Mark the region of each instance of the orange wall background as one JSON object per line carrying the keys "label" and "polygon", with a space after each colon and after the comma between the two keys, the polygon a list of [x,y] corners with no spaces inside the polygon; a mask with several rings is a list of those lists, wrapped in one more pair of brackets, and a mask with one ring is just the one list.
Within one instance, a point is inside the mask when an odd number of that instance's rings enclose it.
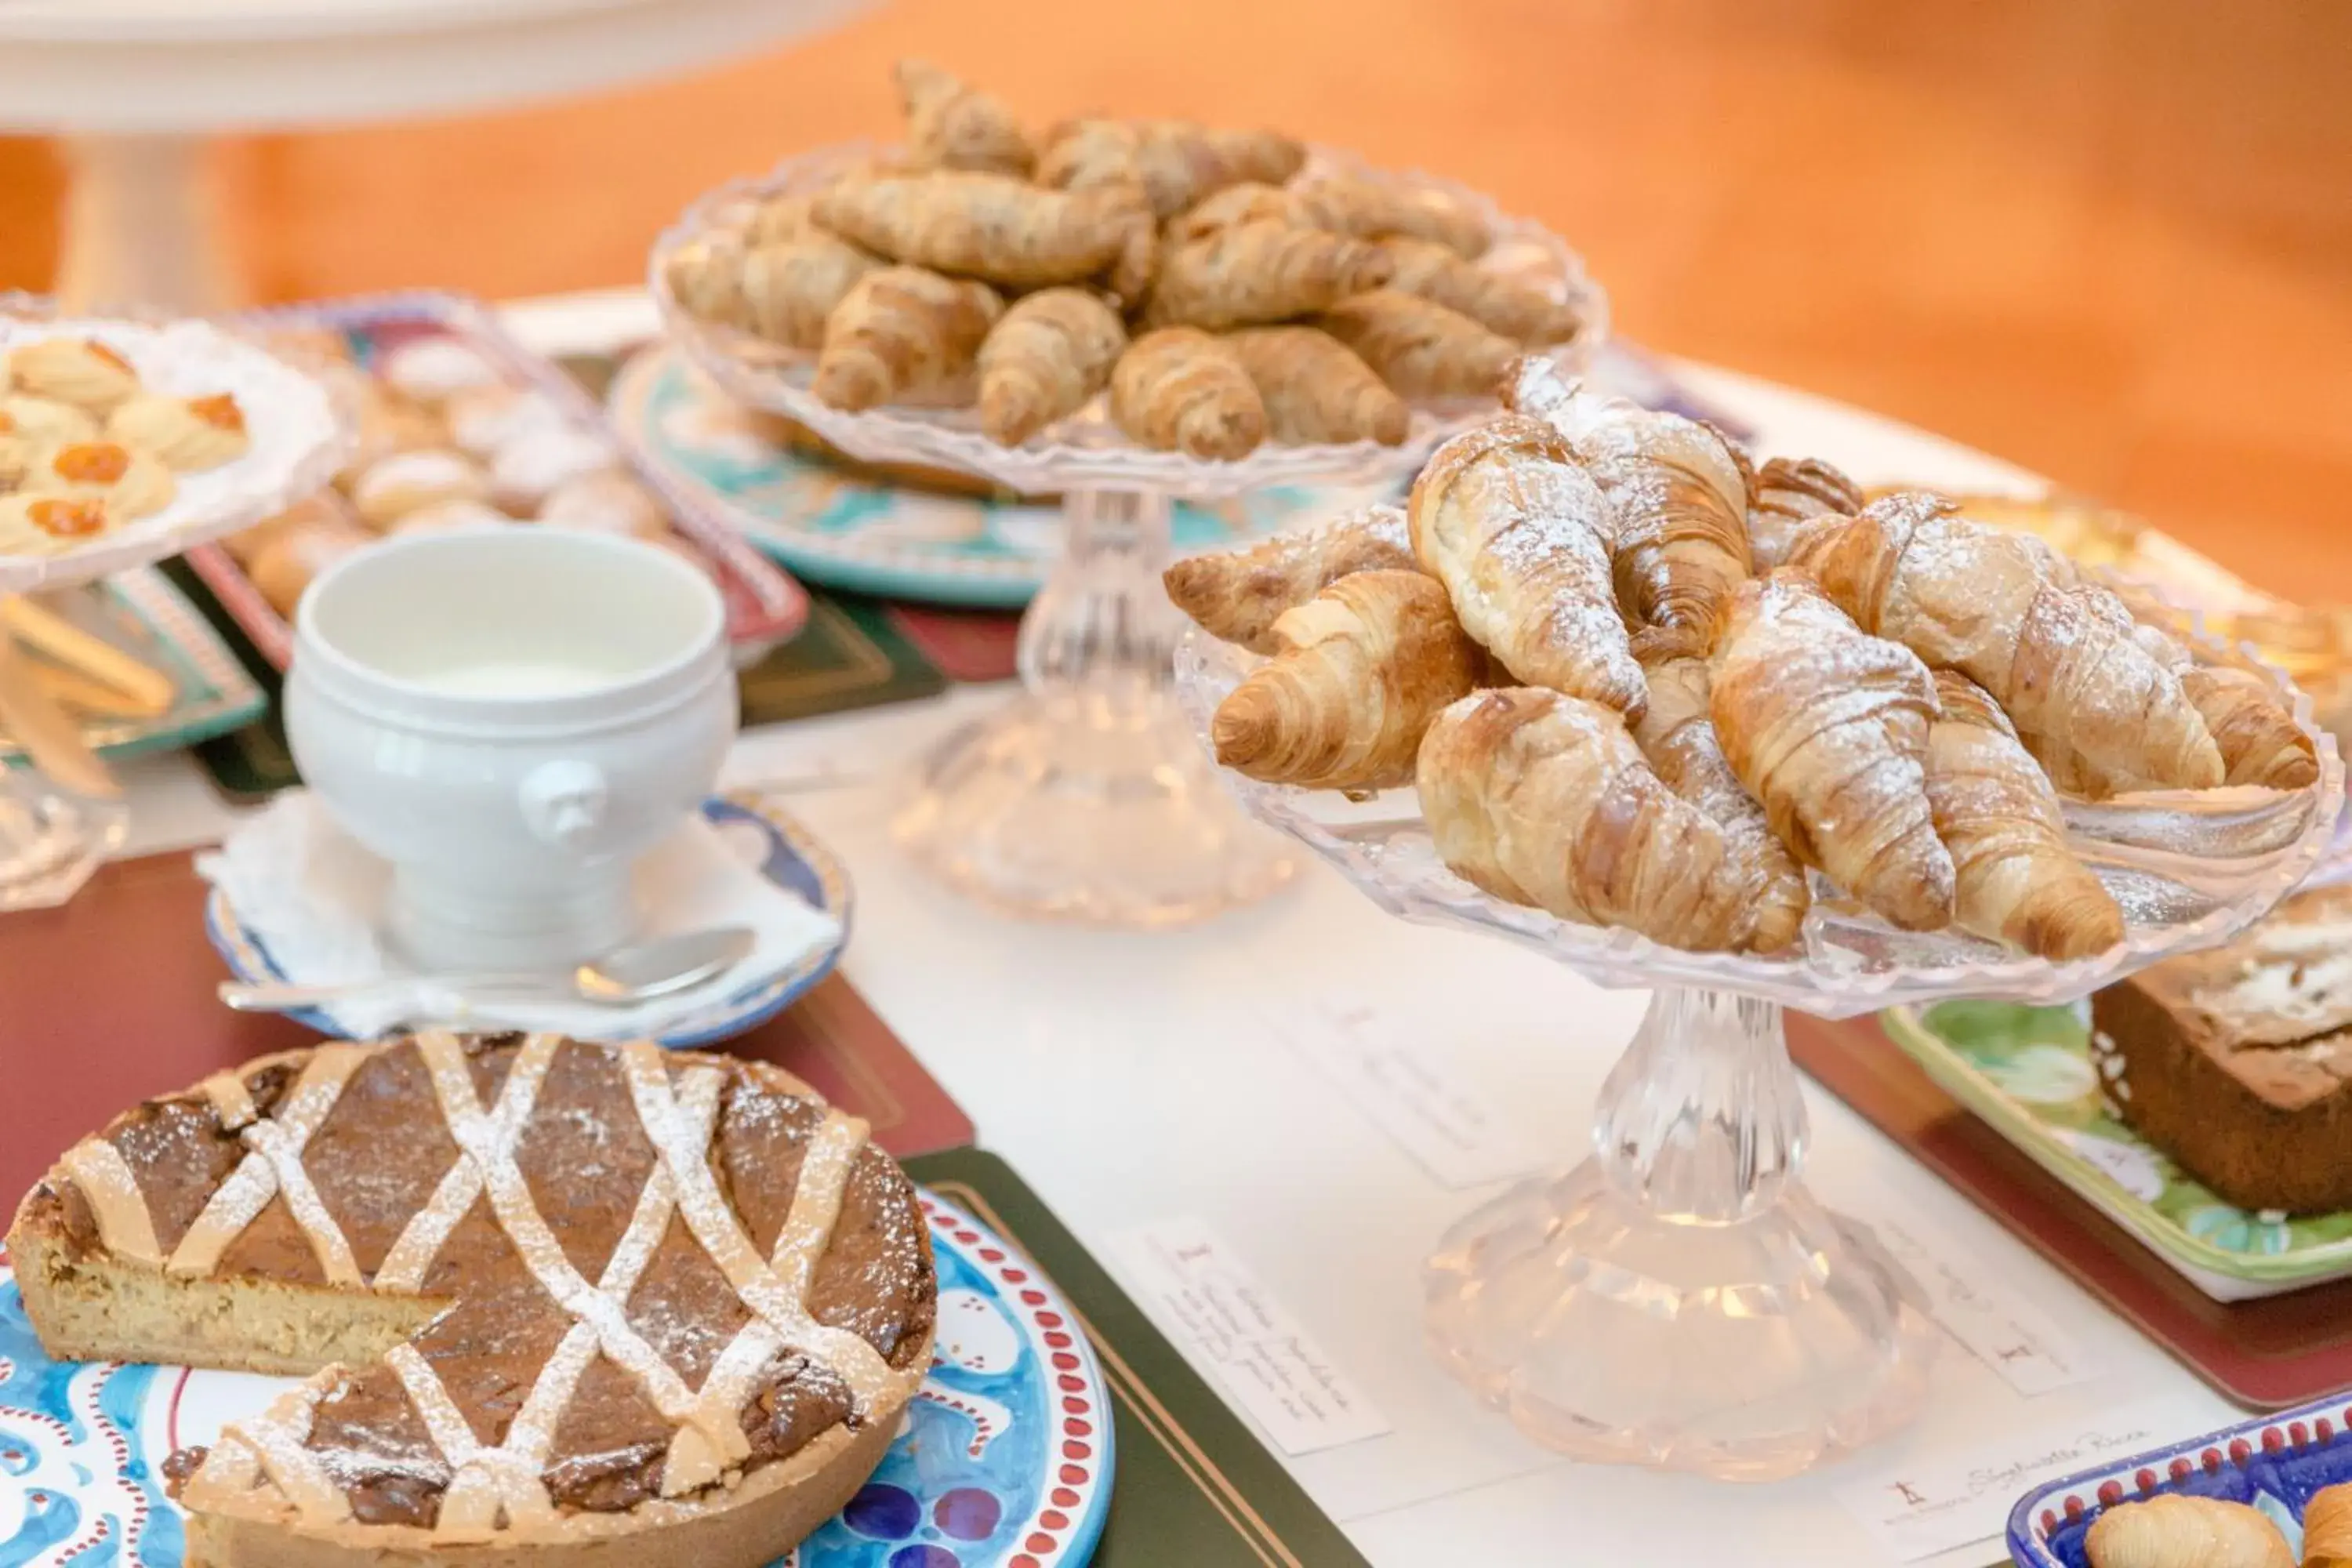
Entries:
{"label": "orange wall background", "polygon": [[[823,140],[891,130],[887,62],[918,51],[986,81],[1039,121],[1097,106],[1269,124],[1467,180],[1561,229],[1589,258],[1628,337],[1872,406],[1981,447],[2143,513],[2269,589],[2352,601],[2352,5],[2265,0],[901,0],[824,37],[690,80],[458,121],[226,141],[217,164],[253,289],[268,300],[428,284],[503,297],[634,279],[651,236],[703,187]],[[57,165],[40,142],[0,142],[0,283],[41,287],[54,258]]]}

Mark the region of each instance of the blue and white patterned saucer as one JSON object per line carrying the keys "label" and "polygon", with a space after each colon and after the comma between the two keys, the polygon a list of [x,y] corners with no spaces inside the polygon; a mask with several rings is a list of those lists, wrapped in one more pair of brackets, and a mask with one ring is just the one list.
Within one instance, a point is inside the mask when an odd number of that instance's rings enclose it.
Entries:
{"label": "blue and white patterned saucer", "polygon": [[[933,1363],[879,1468],[843,1511],[777,1563],[774,1568],[1082,1568],[1093,1552],[1109,1507],[1114,1461],[1108,1394],[1078,1321],[1051,1285],[1029,1271],[1022,1256],[953,1203],[922,1192],[939,1271],[939,1327]],[[0,1252],[0,1568],[184,1568],[184,1516],[163,1495],[159,1467],[176,1447],[210,1442],[225,1419],[258,1408],[292,1380],[173,1367],[50,1362],[33,1335],[5,1254]]]}
{"label": "blue and white patterned saucer", "polygon": [[[782,808],[779,795],[747,788],[706,800],[700,810],[729,848],[778,887],[794,894],[837,921],[840,934],[831,945],[815,949],[785,971],[696,1010],[656,1037],[660,1045],[694,1049],[724,1041],[763,1023],[812,989],[833,971],[848,940],[853,909],[847,868],[814,836]],[[207,935],[237,979],[251,982],[289,979],[258,935],[240,920],[226,894],[215,887],[205,905]],[[287,1015],[329,1036],[342,1032],[330,1017],[314,1010],[295,1010]]]}
{"label": "blue and white patterned saucer", "polygon": [[[607,401],[610,421],[635,458],[707,509],[728,515],[751,542],[806,581],[860,593],[971,606],[1020,607],[1037,591],[1058,552],[1063,526],[1059,507],[898,487],[862,479],[779,447],[751,416],[703,381],[675,349],[657,347],[640,353],[615,378]],[[1176,554],[1219,548],[1380,496],[1351,489],[1273,487],[1212,509],[1179,503],[1171,524]]]}

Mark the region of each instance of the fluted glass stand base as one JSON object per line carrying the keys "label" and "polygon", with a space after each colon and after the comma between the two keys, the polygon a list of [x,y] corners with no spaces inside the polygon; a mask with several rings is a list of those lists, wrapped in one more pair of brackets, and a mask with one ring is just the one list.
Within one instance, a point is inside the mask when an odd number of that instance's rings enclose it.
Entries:
{"label": "fluted glass stand base", "polygon": [[127,837],[129,811],[122,802],[90,798],[63,792],[29,770],[0,770],[0,911],[51,907],[67,902]]}
{"label": "fluted glass stand base", "polygon": [[1263,897],[1288,878],[1295,865],[1286,841],[1246,815],[1230,795],[1175,702],[1169,684],[1176,617],[1159,579],[1169,555],[1169,498],[1148,492],[1092,490],[1066,498],[1064,554],[1021,624],[1019,665],[1025,692],[1002,710],[952,734],[922,763],[897,826],[903,844],[951,886],[1003,912],[1140,928],[1189,923]]}
{"label": "fluted glass stand base", "polygon": [[1762,1481],[1795,1475],[1904,1426],[1919,1410],[1937,1334],[1910,1280],[1863,1227],[1822,1210],[1795,1177],[1807,1130],[1776,1006],[1712,992],[1659,992],[1635,1041],[1602,1091],[1594,1156],[1564,1175],[1525,1183],[1466,1216],[1448,1231],[1425,1268],[1427,1341],[1441,1363],[1535,1439],[1580,1459],[1673,1468],[1729,1480]]}
{"label": "fluted glass stand base", "polygon": [[1066,690],[1027,694],[952,735],[925,761],[898,826],[902,840],[917,857],[960,890],[1004,912],[1130,926],[1172,925],[1197,921],[1265,896],[1288,877],[1293,867],[1281,841],[1240,812],[1163,694]]}

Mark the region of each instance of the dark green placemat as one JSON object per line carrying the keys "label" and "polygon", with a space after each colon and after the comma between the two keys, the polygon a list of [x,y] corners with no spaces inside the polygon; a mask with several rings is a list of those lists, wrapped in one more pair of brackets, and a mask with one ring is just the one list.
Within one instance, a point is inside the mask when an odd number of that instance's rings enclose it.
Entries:
{"label": "dark green placemat", "polygon": [[[812,593],[809,621],[800,635],[739,674],[742,724],[747,728],[872,705],[929,697],[944,689],[948,680],[891,619],[881,603],[860,597]],[[190,568],[176,559],[163,568],[219,633],[269,697],[269,710],[255,723],[193,748],[195,757],[219,792],[235,802],[248,803],[299,783],[278,715],[279,677]]]}
{"label": "dark green placemat", "polygon": [[1007,1164],[982,1150],[960,1149],[908,1160],[905,1167],[919,1182],[971,1210],[1024,1252],[1058,1285],[1085,1328],[1115,1398],[1116,1471],[1111,1512],[1093,1563],[1101,1568],[1349,1568],[1366,1562],[1339,1531]]}

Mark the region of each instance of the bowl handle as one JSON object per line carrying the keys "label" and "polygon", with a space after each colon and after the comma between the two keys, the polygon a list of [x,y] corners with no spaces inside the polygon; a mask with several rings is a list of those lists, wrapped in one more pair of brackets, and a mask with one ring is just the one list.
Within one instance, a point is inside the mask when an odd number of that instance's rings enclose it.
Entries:
{"label": "bowl handle", "polygon": [[577,761],[558,761],[542,764],[527,774],[519,784],[519,804],[528,829],[541,841],[567,850],[583,850],[605,820],[609,794],[605,774],[592,763]]}

